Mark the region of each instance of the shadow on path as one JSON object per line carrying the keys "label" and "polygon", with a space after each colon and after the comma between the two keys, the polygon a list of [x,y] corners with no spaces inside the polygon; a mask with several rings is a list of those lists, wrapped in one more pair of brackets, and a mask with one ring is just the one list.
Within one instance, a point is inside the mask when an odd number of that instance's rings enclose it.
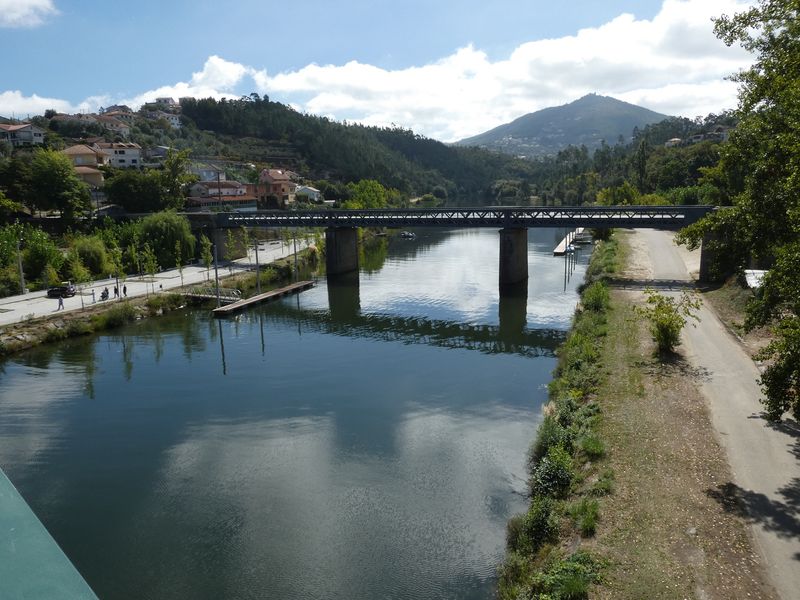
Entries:
{"label": "shadow on path", "polygon": [[[783,497],[785,501],[772,500],[763,494],[744,489],[731,482],[722,484],[715,488],[710,488],[705,491],[706,495],[718,502],[726,512],[742,517],[747,522],[761,526],[767,531],[774,532],[779,538],[800,540],[800,478],[795,478],[778,490],[778,494]],[[796,553],[793,558],[800,561],[800,553]]]}
{"label": "shadow on path", "polygon": [[694,281],[670,279],[639,279],[617,278],[609,278],[607,282],[609,286],[618,289],[639,291],[643,291],[649,289],[665,291],[695,290],[696,286]]}

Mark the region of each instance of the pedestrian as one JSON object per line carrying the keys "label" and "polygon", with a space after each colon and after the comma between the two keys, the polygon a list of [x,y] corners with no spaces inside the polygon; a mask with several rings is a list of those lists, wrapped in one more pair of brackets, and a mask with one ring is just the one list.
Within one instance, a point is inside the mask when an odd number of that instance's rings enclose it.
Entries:
{"label": "pedestrian", "polygon": [[127,289],[126,285],[123,285],[123,289],[122,287],[123,292],[123,296],[126,297],[127,297]]}
{"label": "pedestrian", "polygon": [[93,289],[91,290],[92,298],[92,302],[93,304],[97,302],[96,301],[95,290]]}
{"label": "pedestrian", "polygon": [[63,296],[59,295],[61,296],[58,296],[58,306],[57,310],[64,310],[64,305]]}
{"label": "pedestrian", "polygon": [[119,297],[119,290],[117,286],[114,286],[114,297],[117,298]]}

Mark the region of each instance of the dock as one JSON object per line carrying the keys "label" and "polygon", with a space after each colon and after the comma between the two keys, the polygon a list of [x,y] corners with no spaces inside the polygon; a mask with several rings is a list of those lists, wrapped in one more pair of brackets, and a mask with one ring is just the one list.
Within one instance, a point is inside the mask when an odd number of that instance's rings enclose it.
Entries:
{"label": "dock", "polygon": [[212,313],[217,317],[222,317],[247,308],[254,305],[283,297],[291,294],[300,292],[309,289],[315,285],[315,281],[301,281],[273,290],[244,299],[213,309]]}
{"label": "dock", "polygon": [[[591,239],[590,235],[586,233],[584,227],[579,227],[572,231],[567,233],[567,234],[556,247],[553,251],[553,255],[560,256],[574,250],[574,245],[577,244],[582,244],[591,243]],[[572,250],[569,249],[571,245],[573,246]]]}

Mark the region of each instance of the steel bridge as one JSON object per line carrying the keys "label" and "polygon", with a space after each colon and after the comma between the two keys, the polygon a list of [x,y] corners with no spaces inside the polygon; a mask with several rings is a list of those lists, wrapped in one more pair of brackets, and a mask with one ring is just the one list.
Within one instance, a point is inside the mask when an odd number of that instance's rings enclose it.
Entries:
{"label": "steel bridge", "polygon": [[215,226],[221,228],[256,227],[321,227],[332,228],[377,227],[399,228],[403,227],[524,228],[536,227],[649,228],[678,229],[695,222],[715,208],[711,206],[602,206],[598,207],[493,207],[413,209],[329,210],[303,211],[261,211],[254,213],[216,213],[212,218]]}

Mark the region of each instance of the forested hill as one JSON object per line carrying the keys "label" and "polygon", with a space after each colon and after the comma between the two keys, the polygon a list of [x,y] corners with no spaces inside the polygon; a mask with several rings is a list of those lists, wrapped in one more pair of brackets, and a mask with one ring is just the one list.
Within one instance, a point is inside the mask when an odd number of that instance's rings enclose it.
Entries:
{"label": "forested hill", "polygon": [[345,181],[374,179],[408,194],[425,194],[439,186],[445,188],[450,196],[483,196],[497,180],[524,178],[530,175],[531,163],[481,149],[452,147],[399,128],[379,128],[335,122],[324,117],[302,114],[285,105],[252,94],[237,100],[225,100],[185,98],[181,100],[182,113],[201,130],[222,134],[222,139],[240,158],[257,162],[270,160],[267,147],[280,147],[296,158],[312,178],[327,178]]}
{"label": "forested hill", "polygon": [[630,140],[631,132],[669,117],[650,110],[609,97],[590,94],[566,105],[548,108],[522,116],[515,120],[473,137],[462,140],[457,144],[468,146],[478,146],[511,154],[532,157],[552,155],[569,146],[586,146],[590,151],[600,147],[602,140],[613,146],[622,135],[626,143]]}

